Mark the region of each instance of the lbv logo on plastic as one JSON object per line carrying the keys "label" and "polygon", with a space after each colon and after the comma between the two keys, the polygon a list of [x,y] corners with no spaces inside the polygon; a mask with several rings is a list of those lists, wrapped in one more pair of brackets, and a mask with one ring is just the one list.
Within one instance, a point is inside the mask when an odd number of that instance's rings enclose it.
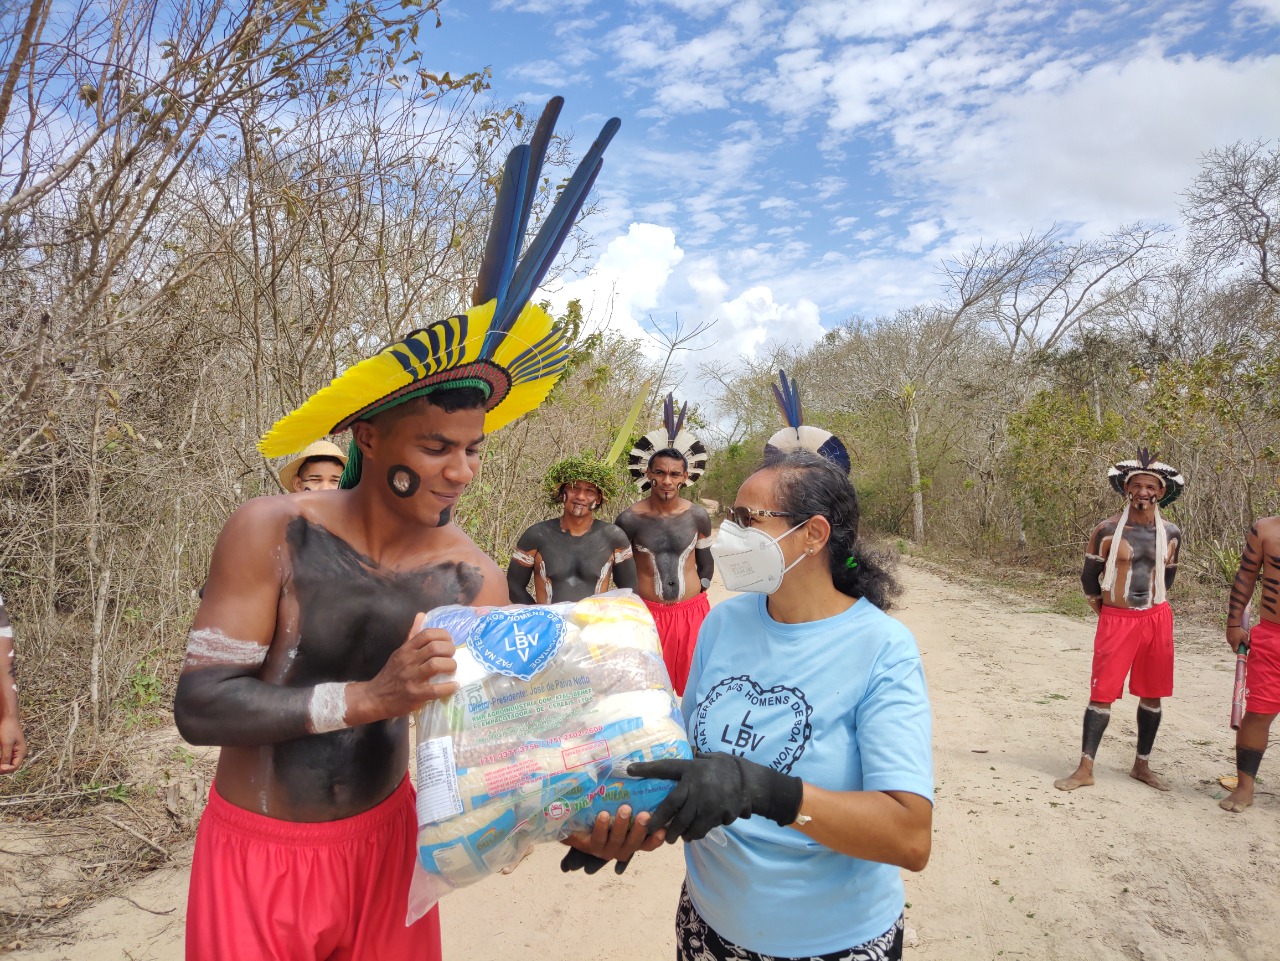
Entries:
{"label": "lbv logo on plastic", "polygon": [[529,609],[525,610],[494,610],[481,617],[468,642],[473,654],[489,671],[527,681],[550,663],[562,644],[567,626],[559,615],[543,610]]}

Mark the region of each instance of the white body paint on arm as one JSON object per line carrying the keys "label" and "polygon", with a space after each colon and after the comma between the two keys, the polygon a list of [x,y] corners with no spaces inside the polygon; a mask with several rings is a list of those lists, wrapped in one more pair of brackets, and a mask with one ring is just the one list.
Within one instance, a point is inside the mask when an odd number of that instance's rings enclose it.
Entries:
{"label": "white body paint on arm", "polygon": [[190,632],[184,667],[221,666],[242,665],[255,667],[264,663],[269,647],[256,642],[234,639],[215,627]]}
{"label": "white body paint on arm", "polygon": [[309,725],[313,733],[318,734],[344,729],[349,726],[345,720],[347,682],[336,683],[321,683],[314,688],[309,707]]}

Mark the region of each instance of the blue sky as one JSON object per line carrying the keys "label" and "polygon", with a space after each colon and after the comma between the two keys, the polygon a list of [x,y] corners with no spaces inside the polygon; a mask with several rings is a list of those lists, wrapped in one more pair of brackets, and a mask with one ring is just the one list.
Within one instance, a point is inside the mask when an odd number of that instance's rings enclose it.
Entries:
{"label": "blue sky", "polygon": [[1006,2],[1002,0],[730,0],[444,0],[442,28],[425,35],[425,60],[456,72],[490,66],[493,97],[538,108],[553,93],[567,97],[561,127],[574,130],[580,153],[609,114],[624,121],[596,187],[601,210],[587,225],[596,242],[594,265],[553,294],[553,301],[580,295],[597,322],[633,335],[648,316],[661,324],[717,319],[707,343],[748,355],[772,338],[806,343],[852,315],[876,316],[936,297],[940,261],[978,241],[999,242],[1060,223],[1073,235],[1094,236],[1135,220],[1172,224],[1204,151],[1236,140],[1280,137],[1280,0],[1225,2]]}

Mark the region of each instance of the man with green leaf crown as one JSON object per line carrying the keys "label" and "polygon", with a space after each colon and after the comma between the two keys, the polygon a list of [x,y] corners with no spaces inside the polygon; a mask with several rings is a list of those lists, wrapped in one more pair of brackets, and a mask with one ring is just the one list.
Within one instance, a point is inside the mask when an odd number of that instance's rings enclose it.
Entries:
{"label": "man with green leaf crown", "polygon": [[[508,154],[470,310],[426,325],[350,368],[273,426],[258,445],[264,456],[284,457],[331,433],[351,429],[352,443],[339,488],[256,498],[230,516],[214,548],[206,589],[191,630],[174,706],[177,728],[190,743],[220,747],[216,778],[198,830],[192,867],[186,929],[188,959],[438,959],[441,941],[437,910],[406,925],[417,838],[414,790],[408,778],[409,715],[428,702],[454,696],[455,646],[447,631],[422,628],[426,613],[443,605],[503,605],[508,599],[502,572],[454,521],[454,510],[477,470],[484,437],[540,405],[566,368],[569,352],[566,335],[531,298],[577,217],[619,121],[610,119],[525,249],[524,238],[534,200],[543,184],[542,165],[562,99],[552,99],[527,142]],[[620,813],[605,839],[579,836],[569,842],[598,857],[643,844],[644,826],[626,825]]]}
{"label": "man with green leaf crown", "polygon": [[[568,457],[552,465],[543,483],[551,505],[562,508],[560,517],[532,525],[520,536],[506,571],[511,603],[526,604],[576,601],[607,590],[611,576],[615,587],[636,590],[636,572],[630,540],[620,528],[594,516],[605,503],[616,500],[621,490],[618,477],[613,467],[638,413],[638,404],[614,449],[603,461],[582,455]],[[532,577],[533,593],[528,589]]]}

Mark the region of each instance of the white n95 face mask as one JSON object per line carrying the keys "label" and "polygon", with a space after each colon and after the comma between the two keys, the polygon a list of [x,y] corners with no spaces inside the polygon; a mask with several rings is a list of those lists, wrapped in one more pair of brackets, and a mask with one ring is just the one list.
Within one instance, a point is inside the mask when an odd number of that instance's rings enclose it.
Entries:
{"label": "white n95 face mask", "polygon": [[772,594],[781,586],[785,573],[805,558],[803,554],[788,567],[778,542],[807,523],[808,518],[775,539],[755,528],[746,529],[729,520],[721,522],[718,536],[710,549],[725,586],[729,591]]}

